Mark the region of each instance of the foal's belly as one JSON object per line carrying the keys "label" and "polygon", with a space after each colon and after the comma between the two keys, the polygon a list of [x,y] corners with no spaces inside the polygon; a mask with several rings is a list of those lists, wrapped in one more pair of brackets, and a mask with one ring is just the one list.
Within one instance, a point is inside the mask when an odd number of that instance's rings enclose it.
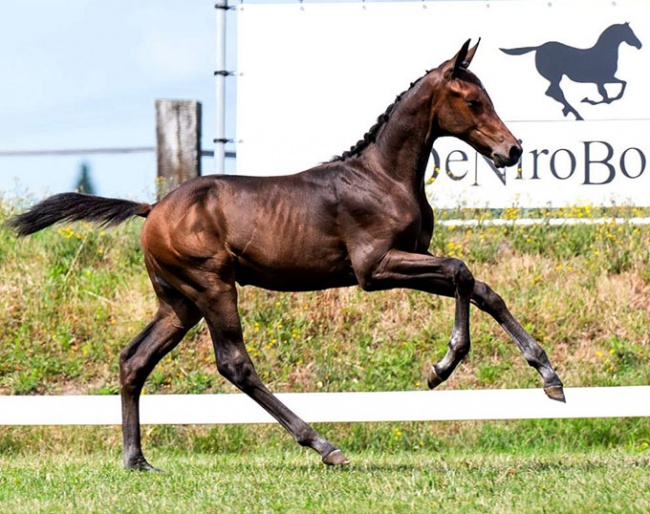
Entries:
{"label": "foal's belly", "polygon": [[278,291],[304,291],[321,290],[330,288],[350,286],[358,283],[351,267],[345,262],[328,266],[309,265],[305,263],[298,265],[293,265],[289,262],[283,265],[270,266],[255,262],[251,262],[240,258],[236,266],[236,281],[241,285],[252,285],[266,289]]}

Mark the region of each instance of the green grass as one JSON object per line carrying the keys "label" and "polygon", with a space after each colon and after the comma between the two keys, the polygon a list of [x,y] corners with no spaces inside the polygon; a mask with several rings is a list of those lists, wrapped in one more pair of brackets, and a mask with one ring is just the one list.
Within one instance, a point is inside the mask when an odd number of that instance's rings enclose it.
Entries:
{"label": "green grass", "polygon": [[[567,386],[612,385],[638,385],[650,383],[650,318],[647,307],[650,303],[650,227],[610,223],[592,226],[485,226],[470,228],[437,227],[432,245],[433,252],[465,258],[476,277],[487,282],[504,297],[513,312],[545,348]],[[135,221],[107,231],[85,224],[54,227],[20,241],[0,226],[0,364],[0,394],[116,393],[119,389],[117,367],[119,351],[151,320],[156,302],[143,266],[139,241],[140,221]],[[240,309],[247,346],[262,378],[275,391],[351,391],[422,389],[425,369],[444,354],[453,320],[453,301],[417,292],[397,290],[371,294],[352,288],[313,293],[273,293],[248,287],[240,289]],[[473,351],[444,387],[463,388],[539,387],[539,377],[525,364],[514,345],[492,319],[474,309],[472,316]],[[232,386],[217,376],[209,334],[202,323],[192,331],[178,349],[161,362],[147,382],[146,393],[195,393],[233,391]],[[604,215],[585,208],[559,213],[564,216]],[[11,214],[13,207],[0,205],[0,223]],[[619,208],[609,215],[639,215],[635,210]],[[508,219],[521,214],[516,208],[499,214]]]}
{"label": "green grass", "polygon": [[[0,431],[0,512],[466,512],[649,512],[647,475],[650,453],[650,419],[636,419],[548,420],[497,422],[338,424],[318,426],[318,430],[344,450],[354,463],[343,471],[324,468],[315,453],[301,450],[279,426],[178,427],[166,426],[144,427],[144,449],[152,463],[168,471],[162,475],[131,474],[122,470],[118,427],[3,427]],[[650,384],[650,227],[608,223],[594,226],[483,226],[472,228],[437,227],[431,251],[465,259],[475,275],[500,293],[527,329],[542,343],[567,387]],[[0,394],[116,394],[118,390],[118,353],[152,317],[156,303],[143,268],[138,220],[109,231],[83,224],[55,227],[20,241],[0,225]],[[262,378],[273,391],[364,391],[425,389],[424,370],[444,354],[453,320],[453,301],[419,293],[400,290],[369,294],[353,288],[314,293],[280,294],[241,287],[239,304],[247,346]],[[541,387],[540,379],[493,320],[472,309],[472,351],[443,388],[488,388]],[[217,375],[208,332],[202,323],[190,332],[178,349],[162,360],[145,385],[146,393],[232,393],[233,387]],[[621,207],[607,210],[577,209],[527,212],[534,217],[568,217],[637,216],[645,213]],[[494,212],[437,213],[442,217],[514,219],[523,213],[518,208]],[[0,201],[0,224],[16,209]]]}
{"label": "green grass", "polygon": [[650,496],[648,492],[648,456],[627,454],[616,450],[587,453],[574,452],[570,455],[551,453],[517,455],[464,453],[438,453],[425,450],[384,454],[368,451],[352,454],[353,464],[346,468],[328,468],[297,450],[290,452],[270,449],[258,455],[154,454],[156,462],[166,470],[161,474],[129,473],[115,466],[115,456],[109,454],[25,456],[19,461],[0,457],[0,512],[12,513],[109,512],[131,513],[148,512],[217,513],[348,513],[405,512],[474,513],[529,513],[540,512],[601,513],[610,512],[643,513],[650,511]]}

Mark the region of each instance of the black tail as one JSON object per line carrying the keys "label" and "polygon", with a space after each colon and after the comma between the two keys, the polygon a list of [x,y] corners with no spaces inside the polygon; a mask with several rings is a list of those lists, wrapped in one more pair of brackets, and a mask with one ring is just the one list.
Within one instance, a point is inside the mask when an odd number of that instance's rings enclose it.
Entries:
{"label": "black tail", "polygon": [[147,217],[152,208],[151,204],[118,199],[113,199],[78,193],[62,193],[50,197],[37,204],[27,211],[8,220],[7,225],[14,229],[18,236],[25,236],[37,232],[58,222],[66,221],[68,222],[85,220],[100,223],[107,226],[112,225],[117,225],[134,216]]}

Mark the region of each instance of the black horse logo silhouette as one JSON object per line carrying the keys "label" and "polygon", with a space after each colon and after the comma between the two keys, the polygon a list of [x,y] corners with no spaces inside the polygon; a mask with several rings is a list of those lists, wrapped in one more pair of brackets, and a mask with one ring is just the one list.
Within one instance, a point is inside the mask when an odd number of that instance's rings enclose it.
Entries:
{"label": "black horse logo silhouette", "polygon": [[[551,83],[545,94],[559,102],[564,106],[562,113],[566,116],[570,113],[574,114],[577,120],[583,120],[580,114],[568,103],[560,86],[561,79],[565,75],[576,83],[594,83],[603,99],[596,101],[586,98],[581,101],[593,105],[612,102],[623,97],[627,82],[615,77],[618,64],[618,50],[621,43],[626,43],[640,50],[642,45],[628,23],[613,25],[604,30],[593,47],[586,49],[580,49],[571,47],[559,42],[551,41],[536,47],[527,47],[508,49],[500,48],[505,53],[511,55],[521,55],[529,52],[536,51],[535,62],[538,72]],[[609,97],[605,84],[621,84],[621,89],[617,96]]]}

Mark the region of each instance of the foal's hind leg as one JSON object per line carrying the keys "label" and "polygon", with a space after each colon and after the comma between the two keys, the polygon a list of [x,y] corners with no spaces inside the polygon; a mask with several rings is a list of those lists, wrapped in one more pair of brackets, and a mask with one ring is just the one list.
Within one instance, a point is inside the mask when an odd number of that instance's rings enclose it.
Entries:
{"label": "foal's hind leg", "polygon": [[169,291],[164,295],[157,291],[160,301],[160,306],[153,321],[122,351],[120,358],[120,372],[122,411],[123,448],[124,466],[128,469],[155,471],[154,467],[149,464],[142,453],[139,413],[139,397],[146,379],[157,363],[179,343],[185,335],[201,318],[197,310],[188,300],[176,293]]}
{"label": "foal's hind leg", "polygon": [[348,464],[348,460],[340,450],[321,436],[310,426],[278,400],[265,386],[260,379],[245,348],[239,316],[237,310],[237,292],[234,284],[221,284],[212,285],[209,291],[203,292],[197,299],[197,303],[205,318],[212,336],[218,370],[222,375],[254,400],[278,421],[296,440],[300,445],[310,447],[320,454],[324,463],[330,465]]}
{"label": "foal's hind leg", "polygon": [[544,390],[549,398],[560,401],[565,402],[562,382],[550,363],[546,353],[532,336],[528,333],[511,313],[502,298],[486,284],[476,280],[471,300],[475,305],[492,316],[510,336],[516,344],[529,364],[537,370],[544,382]]}

